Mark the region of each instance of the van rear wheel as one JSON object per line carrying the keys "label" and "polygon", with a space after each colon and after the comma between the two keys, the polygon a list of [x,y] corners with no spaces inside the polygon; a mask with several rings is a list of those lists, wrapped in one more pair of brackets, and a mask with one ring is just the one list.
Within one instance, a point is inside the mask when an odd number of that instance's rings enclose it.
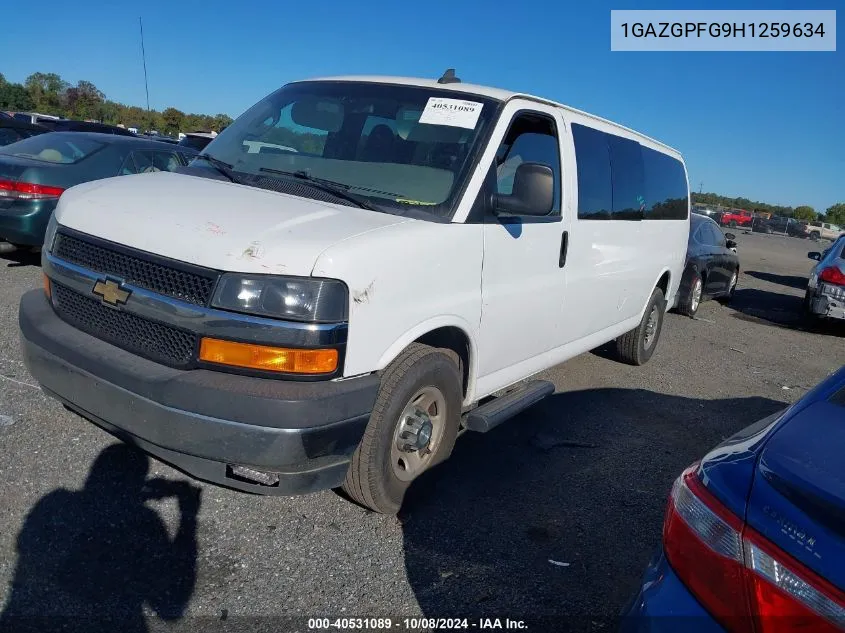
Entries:
{"label": "van rear wheel", "polygon": [[641,365],[646,363],[651,357],[656,349],[661,331],[665,309],[665,300],[661,288],[655,288],[646,307],[640,325],[616,339],[617,353],[623,362],[633,365]]}
{"label": "van rear wheel", "polygon": [[459,428],[462,400],[462,378],[456,357],[450,351],[413,343],[384,372],[375,405],[363,437],[353,456],[342,488],[348,496],[356,502],[379,513],[394,514],[399,511],[406,492],[413,480],[430,468],[446,459],[452,452]]}

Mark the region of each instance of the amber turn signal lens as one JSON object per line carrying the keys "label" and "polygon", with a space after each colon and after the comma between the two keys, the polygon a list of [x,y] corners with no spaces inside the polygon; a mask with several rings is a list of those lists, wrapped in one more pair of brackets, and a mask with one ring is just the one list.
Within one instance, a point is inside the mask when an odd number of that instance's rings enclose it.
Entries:
{"label": "amber turn signal lens", "polygon": [[338,351],[334,349],[318,349],[314,350],[281,348],[209,338],[201,338],[199,359],[203,361],[238,367],[268,371],[304,374],[322,374],[334,372],[338,366]]}
{"label": "amber turn signal lens", "polygon": [[42,274],[43,280],[43,286],[45,294],[47,298],[51,298],[51,283],[49,278],[46,274]]}

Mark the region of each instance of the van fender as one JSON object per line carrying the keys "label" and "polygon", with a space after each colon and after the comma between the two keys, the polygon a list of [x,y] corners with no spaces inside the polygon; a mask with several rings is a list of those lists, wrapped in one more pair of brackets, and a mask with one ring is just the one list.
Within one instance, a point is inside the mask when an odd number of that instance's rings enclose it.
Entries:
{"label": "van fender", "polygon": [[471,403],[474,394],[478,357],[477,339],[474,335],[477,329],[472,326],[468,321],[457,315],[441,315],[421,322],[413,326],[391,344],[381,356],[376,367],[376,371],[382,371],[412,343],[432,331],[445,327],[453,327],[461,330],[469,342],[469,361],[466,394],[464,404]]}

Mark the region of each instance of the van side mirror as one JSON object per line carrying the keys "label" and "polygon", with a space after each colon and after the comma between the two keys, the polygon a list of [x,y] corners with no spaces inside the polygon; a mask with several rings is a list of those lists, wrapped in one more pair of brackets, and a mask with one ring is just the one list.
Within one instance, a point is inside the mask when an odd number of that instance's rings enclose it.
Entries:
{"label": "van side mirror", "polygon": [[515,172],[511,195],[494,194],[492,200],[494,212],[498,214],[517,216],[546,216],[551,212],[554,201],[554,177],[551,167],[537,163],[526,162],[519,165]]}
{"label": "van side mirror", "polygon": [[821,260],[821,253],[819,252],[808,252],[807,257],[812,260],[819,261]]}
{"label": "van side mirror", "polygon": [[728,240],[735,240],[736,238],[735,234],[731,233],[725,233],[725,238]]}

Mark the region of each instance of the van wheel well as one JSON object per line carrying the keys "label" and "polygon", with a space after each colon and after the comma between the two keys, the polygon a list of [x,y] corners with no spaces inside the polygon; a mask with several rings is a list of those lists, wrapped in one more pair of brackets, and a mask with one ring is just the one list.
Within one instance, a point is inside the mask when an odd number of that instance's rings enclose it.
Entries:
{"label": "van wheel well", "polygon": [[471,347],[468,337],[460,328],[454,327],[442,327],[429,332],[418,338],[415,342],[434,347],[452,351],[456,355],[462,377],[462,385],[463,395],[466,396],[469,382],[470,352]]}
{"label": "van wheel well", "polygon": [[667,270],[662,276],[658,282],[656,287],[661,289],[665,298],[668,294],[668,290],[670,278],[670,274]]}

